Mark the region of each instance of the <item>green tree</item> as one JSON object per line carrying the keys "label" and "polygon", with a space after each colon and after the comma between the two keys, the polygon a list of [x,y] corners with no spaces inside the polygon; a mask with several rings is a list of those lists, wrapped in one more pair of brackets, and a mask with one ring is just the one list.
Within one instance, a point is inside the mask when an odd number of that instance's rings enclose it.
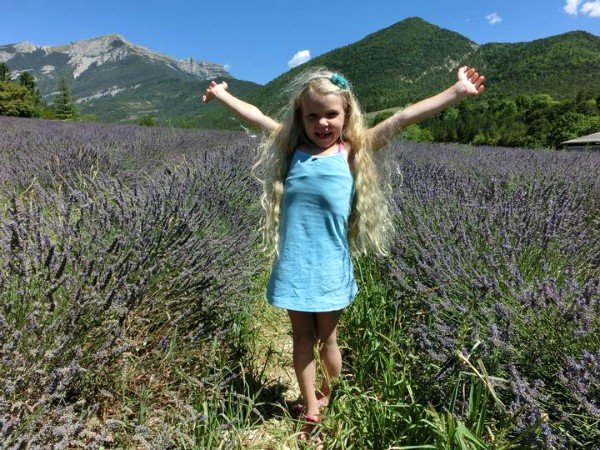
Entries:
{"label": "green tree", "polygon": [[157,121],[151,113],[149,113],[142,116],[137,119],[137,124],[143,126],[155,126],[157,125]]}
{"label": "green tree", "polygon": [[586,116],[579,113],[569,112],[569,113],[562,115],[553,123],[553,127],[548,137],[548,145],[554,147],[559,147],[561,142],[590,134],[600,130],[600,117],[596,116]]}
{"label": "green tree", "polygon": [[400,132],[398,136],[401,139],[418,142],[434,142],[434,136],[432,132],[427,129],[423,129],[416,124],[411,124]]}
{"label": "green tree", "polygon": [[39,90],[37,87],[36,82],[33,76],[29,72],[25,71],[20,74],[18,78],[19,84],[24,87],[28,89],[33,95],[36,100],[36,104],[40,102],[40,95]]}
{"label": "green tree", "polygon": [[11,71],[6,63],[2,62],[0,62],[0,82],[9,83],[11,80]]}
{"label": "green tree", "polygon": [[26,88],[15,83],[0,83],[0,115],[16,116],[23,117],[34,117],[38,115],[37,103],[32,93]]}
{"label": "green tree", "polygon": [[53,108],[57,119],[64,120],[77,120],[78,116],[78,113],[76,108],[72,101],[68,85],[65,79],[61,77],[58,81],[58,93],[54,96]]}

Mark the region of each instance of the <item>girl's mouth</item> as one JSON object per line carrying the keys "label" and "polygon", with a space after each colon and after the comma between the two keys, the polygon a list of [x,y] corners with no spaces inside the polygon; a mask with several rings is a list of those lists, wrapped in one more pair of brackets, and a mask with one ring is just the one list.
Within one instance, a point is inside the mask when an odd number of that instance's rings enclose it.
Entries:
{"label": "girl's mouth", "polygon": [[321,139],[325,139],[332,133],[329,131],[324,131],[322,132],[316,132],[315,134]]}

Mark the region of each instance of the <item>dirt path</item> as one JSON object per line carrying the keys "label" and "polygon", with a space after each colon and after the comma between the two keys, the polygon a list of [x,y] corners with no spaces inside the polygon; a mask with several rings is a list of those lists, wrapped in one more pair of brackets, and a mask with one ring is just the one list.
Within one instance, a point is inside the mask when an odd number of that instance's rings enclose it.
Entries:
{"label": "dirt path", "polygon": [[297,425],[290,415],[288,407],[299,399],[300,394],[292,365],[292,341],[289,321],[285,311],[270,306],[265,303],[257,302],[254,318],[255,333],[257,337],[254,352],[256,356],[255,367],[262,371],[264,383],[260,397],[261,405],[259,409],[269,412],[265,416],[265,420],[258,426],[249,430],[245,435],[244,448],[265,450],[298,449],[297,439],[294,435]]}

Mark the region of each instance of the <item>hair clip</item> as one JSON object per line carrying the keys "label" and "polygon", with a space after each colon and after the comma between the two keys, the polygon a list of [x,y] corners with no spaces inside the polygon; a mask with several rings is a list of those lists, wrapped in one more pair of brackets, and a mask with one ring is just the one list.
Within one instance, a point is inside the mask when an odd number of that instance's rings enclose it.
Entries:
{"label": "hair clip", "polygon": [[337,73],[333,73],[329,79],[331,82],[343,90],[349,89],[348,88],[348,81],[341,75]]}

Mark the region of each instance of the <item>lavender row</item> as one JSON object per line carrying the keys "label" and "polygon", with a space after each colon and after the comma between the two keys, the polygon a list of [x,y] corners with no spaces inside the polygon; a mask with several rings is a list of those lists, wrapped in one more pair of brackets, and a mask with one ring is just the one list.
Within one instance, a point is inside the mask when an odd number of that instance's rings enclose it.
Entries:
{"label": "lavender row", "polygon": [[600,433],[595,425],[600,415],[600,307],[599,284],[600,240],[598,214],[600,203],[600,155],[592,153],[536,152],[520,149],[468,149],[443,145],[413,146],[404,144],[392,149],[389,156],[399,164],[400,172],[393,177],[398,233],[390,260],[382,265],[396,292],[396,300],[389,308],[413,307],[411,334],[423,354],[422,367],[431,377],[423,386],[431,386],[424,395],[439,405],[446,405],[454,387],[450,381],[457,366],[455,358],[457,350],[466,355],[480,342],[475,356],[483,360],[490,374],[510,381],[496,386],[508,405],[499,416],[514,423],[511,434],[530,448],[564,448],[579,445],[589,448],[600,439]]}
{"label": "lavender row", "polygon": [[[169,156],[159,147],[160,135],[151,133],[143,137],[128,136],[144,156],[135,156],[136,165],[129,167],[122,162],[133,156],[121,154],[110,146],[116,142],[127,142],[127,132],[112,134],[107,127],[108,142],[96,135],[103,127],[52,130],[53,122],[46,130],[15,123],[15,131],[32,132],[18,153],[9,154],[12,162],[30,160],[30,168],[25,164],[2,167],[12,186],[29,186],[25,191],[6,197],[0,228],[0,342],[2,358],[0,365],[0,439],[7,448],[55,446],[60,449],[81,441],[90,447],[101,445],[113,431],[109,420],[89,428],[112,395],[115,372],[125,356],[168,351],[175,329],[179,346],[186,348],[207,348],[206,358],[189,362],[204,367],[211,358],[214,344],[223,351],[237,314],[246,307],[251,278],[263,265],[253,246],[256,240],[257,188],[247,172],[238,170],[248,143],[231,140],[232,149],[204,151],[196,133],[186,146],[195,164],[186,163],[182,155]],[[74,162],[82,145],[106,158],[96,167],[89,160],[81,167]],[[205,371],[197,375],[208,391],[216,376]],[[59,157],[56,167],[41,163],[49,153]],[[176,150],[177,139],[167,141]]]}
{"label": "lavender row", "polygon": [[243,133],[193,130],[188,131],[169,128],[148,128],[130,125],[111,125],[95,123],[74,123],[5,117],[0,117],[0,186],[25,188],[34,180],[45,186],[61,183],[83,173],[94,172],[116,177],[123,183],[139,182],[151,175],[167,167],[192,162],[197,158],[208,153],[235,150],[238,157],[247,159],[251,142]]}

